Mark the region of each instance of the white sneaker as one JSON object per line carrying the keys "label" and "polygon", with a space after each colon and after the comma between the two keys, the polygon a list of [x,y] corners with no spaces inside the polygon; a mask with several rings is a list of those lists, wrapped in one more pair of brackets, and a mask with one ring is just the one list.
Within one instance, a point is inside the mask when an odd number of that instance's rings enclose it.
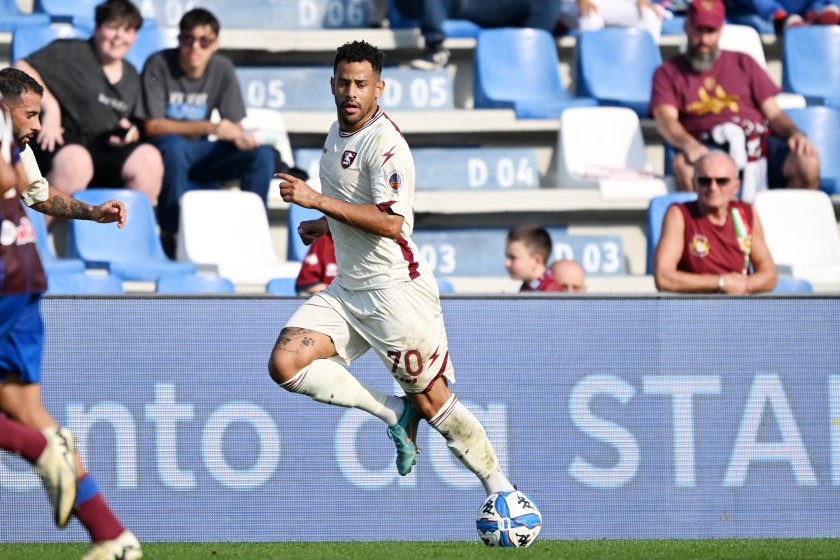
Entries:
{"label": "white sneaker", "polygon": [[42,429],[47,441],[47,445],[35,465],[35,470],[41,479],[53,509],[55,523],[60,528],[65,528],[70,518],[76,495],[76,472],[74,454],[75,446],[74,437],[68,429],[61,427]]}
{"label": "white sneaker", "polygon": [[136,537],[130,531],[126,530],[115,539],[94,543],[83,556],[81,560],[140,560],[143,556],[141,546]]}

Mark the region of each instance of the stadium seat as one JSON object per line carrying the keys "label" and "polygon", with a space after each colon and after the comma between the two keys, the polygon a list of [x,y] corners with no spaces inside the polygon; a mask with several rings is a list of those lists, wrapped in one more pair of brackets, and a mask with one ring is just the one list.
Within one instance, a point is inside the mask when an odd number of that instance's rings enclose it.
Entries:
{"label": "stadium seat", "polygon": [[454,287],[451,281],[447,279],[443,278],[436,278],[439,292],[441,294],[450,293],[454,293],[455,291]]}
{"label": "stadium seat", "polygon": [[309,249],[303,242],[297,232],[297,229],[300,223],[305,220],[313,220],[324,216],[320,211],[302,207],[296,204],[290,204],[288,212],[288,234],[287,257],[287,261],[301,262]]}
{"label": "stadium seat", "polygon": [[633,110],[625,107],[587,107],[567,109],[562,115],[558,137],[558,187],[563,188],[599,188],[603,199],[645,200],[668,193],[668,184],[665,179],[654,175],[648,161],[639,118]]}
{"label": "stadium seat", "polygon": [[517,118],[558,118],[565,109],[572,107],[595,106],[595,99],[572,96],[562,82],[556,44],[551,34],[541,29],[519,28],[484,29],[478,36],[474,56],[474,108],[499,108],[514,109]]}
{"label": "stadium seat", "polygon": [[148,198],[143,194],[126,189],[95,188],[78,192],[75,196],[78,200],[93,205],[98,205],[114,198],[125,203],[129,216],[123,229],[118,229],[115,224],[99,224],[92,221],[68,220],[68,255],[84,260],[88,268],[103,268],[124,280],[154,281],[164,275],[193,273],[196,269],[192,264],[172,261],[165,256],[158,234],[154,209]]}
{"label": "stadium seat", "polygon": [[762,222],[768,247],[778,267],[790,270],[790,276],[807,280],[815,286],[820,285],[828,286],[834,290],[840,289],[840,236],[831,198],[825,192],[796,189],[776,189],[757,193],[754,206]]}
{"label": "stadium seat", "polygon": [[650,275],[653,274],[653,259],[656,247],[660,238],[662,229],[662,225],[666,211],[673,203],[685,202],[696,200],[698,194],[691,192],[675,192],[669,194],[652,198],[649,203],[646,220],[646,245],[647,249],[646,270],[646,274]]}
{"label": "stadium seat", "polygon": [[83,261],[79,259],[67,258],[61,258],[56,255],[50,244],[48,230],[45,222],[44,215],[26,206],[25,210],[35,232],[37,250],[45,272],[49,276],[60,274],[73,273],[81,273],[85,271],[85,265]]}
{"label": "stadium seat", "polygon": [[146,61],[152,54],[164,49],[176,47],[178,44],[178,29],[172,28],[165,28],[154,25],[148,25],[144,24],[138,31],[136,41],[125,57],[140,73]]}
{"label": "stadium seat", "polygon": [[821,190],[829,194],[840,194],[840,108],[815,106],[807,108],[790,109],[786,111],[797,127],[805,132],[810,140],[815,146],[820,157]]}
{"label": "stadium seat", "polygon": [[10,46],[10,62],[13,63],[23,58],[45,46],[57,39],[66,38],[87,38],[91,35],[88,30],[65,24],[45,24],[47,25],[20,27],[14,31]]}
{"label": "stadium seat", "polygon": [[286,263],[278,258],[273,244],[265,206],[259,196],[251,192],[232,190],[196,190],[185,193],[181,199],[181,217],[177,248],[179,261],[188,261],[195,264],[199,271],[215,273],[230,280],[236,285],[258,286],[262,288],[274,277],[296,277],[300,268],[300,263]]}
{"label": "stadium seat", "polygon": [[266,286],[266,292],[276,296],[296,296],[297,294],[295,287],[296,278],[288,278],[276,278],[269,281]]}
{"label": "stadium seat", "polygon": [[0,32],[14,32],[19,29],[34,26],[45,26],[50,24],[50,18],[48,15],[36,13],[24,13],[19,7],[16,0],[0,0]]}
{"label": "stadium seat", "polygon": [[48,276],[48,287],[46,295],[115,295],[124,294],[125,290],[119,277],[111,274],[88,274],[80,272],[55,274]]}
{"label": "stadium seat", "polygon": [[774,293],[813,293],[814,290],[812,285],[808,280],[779,275],[777,286],[771,291]]}
{"label": "stadium seat", "polygon": [[662,61],[660,50],[650,34],[638,28],[620,27],[606,27],[599,30],[581,33],[577,39],[576,62],[578,95],[594,97],[600,105],[626,107],[635,111],[640,118],[647,117],[652,89],[653,74]]}
{"label": "stadium seat", "polygon": [[804,95],[808,105],[826,105],[840,108],[840,27],[825,25],[808,25],[786,29],[782,43],[782,83],[784,91]]}
{"label": "stadium seat", "polygon": [[53,22],[63,22],[67,23],[71,22],[76,18],[93,18],[96,7],[102,0],[34,0],[33,7],[33,12],[37,12],[46,14],[51,18]]}
{"label": "stadium seat", "polygon": [[185,274],[183,275],[173,275],[161,277],[157,282],[156,288],[156,292],[160,294],[227,294],[235,292],[235,286],[229,279],[213,275],[199,274]]}

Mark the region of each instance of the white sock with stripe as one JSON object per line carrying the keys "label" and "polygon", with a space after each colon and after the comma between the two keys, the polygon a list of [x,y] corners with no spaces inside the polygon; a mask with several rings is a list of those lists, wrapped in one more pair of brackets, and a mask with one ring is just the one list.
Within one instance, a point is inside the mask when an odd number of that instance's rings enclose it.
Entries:
{"label": "white sock with stripe", "polygon": [[444,437],[450,450],[466,467],[478,477],[488,495],[495,492],[514,490],[513,486],[501,471],[495,453],[483,427],[476,417],[464,406],[458,400],[454,393],[431,420],[427,423]]}

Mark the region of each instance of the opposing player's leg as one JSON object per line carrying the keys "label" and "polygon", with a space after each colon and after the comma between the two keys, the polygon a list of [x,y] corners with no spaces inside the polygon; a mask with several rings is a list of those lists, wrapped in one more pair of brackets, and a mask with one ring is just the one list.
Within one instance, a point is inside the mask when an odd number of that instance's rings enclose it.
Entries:
{"label": "opposing player's leg", "polygon": [[33,464],[43,484],[51,504],[56,525],[60,528],[65,527],[70,518],[76,494],[76,471],[74,457],[74,440],[72,434],[66,428],[49,428],[42,431],[27,427],[0,413],[0,448],[17,454]]}
{"label": "opposing player's leg", "polygon": [[339,312],[327,300],[328,296],[322,292],[307,300],[291,318],[281,332],[272,351],[268,366],[269,372],[273,380],[288,391],[307,395],[316,401],[337,406],[359,408],[383,420],[388,425],[396,424],[404,412],[404,400],[382,392],[365,384],[349,373],[347,369],[334,359],[341,359],[347,364],[370,348],[348,325]]}
{"label": "opposing player's leg", "polygon": [[[0,329],[3,335],[0,339],[0,370],[4,375],[3,382],[0,386],[0,408],[11,418],[25,426],[42,431],[49,438],[68,438],[67,433],[60,429],[43,404],[40,391],[40,366],[43,343],[43,325],[40,313],[38,296],[19,301],[14,324],[7,328]],[[72,449],[76,473],[76,488],[73,512],[88,532],[95,546],[120,539],[126,530],[105,502],[93,478],[85,472],[77,450]],[[123,558],[135,560],[142,557],[139,545],[126,552]],[[16,301],[5,298],[2,310],[8,312],[9,301]]]}

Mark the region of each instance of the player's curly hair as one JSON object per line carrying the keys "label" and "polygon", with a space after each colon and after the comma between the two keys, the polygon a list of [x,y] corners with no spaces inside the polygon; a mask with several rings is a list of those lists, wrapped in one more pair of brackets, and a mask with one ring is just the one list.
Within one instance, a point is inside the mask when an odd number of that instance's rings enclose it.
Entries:
{"label": "player's curly hair", "polygon": [[376,76],[380,76],[382,71],[385,55],[380,49],[364,41],[355,41],[351,43],[346,43],[337,49],[337,51],[334,62],[334,74],[340,62],[362,62],[366,61],[370,63]]}
{"label": "player's curly hair", "polygon": [[27,93],[33,92],[39,96],[43,96],[44,92],[43,86],[28,74],[19,69],[11,67],[7,67],[0,70],[0,95],[8,101],[12,102],[17,100]]}

